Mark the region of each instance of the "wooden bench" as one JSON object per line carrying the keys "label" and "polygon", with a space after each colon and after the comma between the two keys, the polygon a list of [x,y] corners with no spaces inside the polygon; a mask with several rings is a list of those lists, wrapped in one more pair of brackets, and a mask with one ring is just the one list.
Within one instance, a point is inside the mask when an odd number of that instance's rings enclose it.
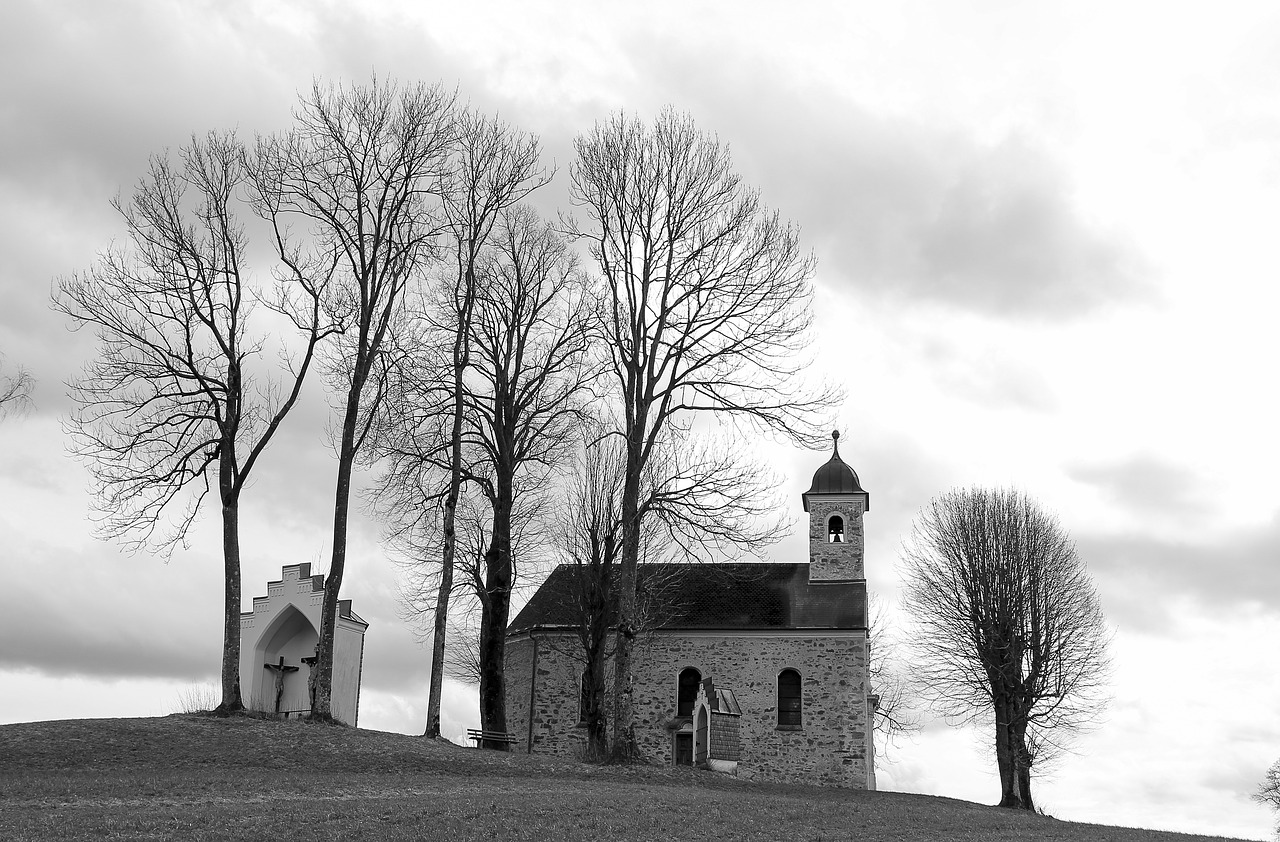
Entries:
{"label": "wooden bench", "polygon": [[503,743],[509,745],[514,745],[517,741],[516,737],[508,732],[492,731],[477,729],[467,729],[468,739],[476,741],[478,748],[484,742],[492,742]]}

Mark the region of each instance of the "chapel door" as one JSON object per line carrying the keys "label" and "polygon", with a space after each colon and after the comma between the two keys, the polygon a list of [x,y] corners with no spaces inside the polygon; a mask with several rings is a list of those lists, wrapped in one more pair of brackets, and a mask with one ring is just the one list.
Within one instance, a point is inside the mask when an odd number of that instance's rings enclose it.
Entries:
{"label": "chapel door", "polygon": [[707,762],[709,754],[709,720],[708,709],[702,705],[697,711],[695,730],[696,728],[696,763],[701,767]]}
{"label": "chapel door", "polygon": [[693,735],[690,733],[676,733],[675,740],[674,761],[676,765],[692,765],[693,759]]}

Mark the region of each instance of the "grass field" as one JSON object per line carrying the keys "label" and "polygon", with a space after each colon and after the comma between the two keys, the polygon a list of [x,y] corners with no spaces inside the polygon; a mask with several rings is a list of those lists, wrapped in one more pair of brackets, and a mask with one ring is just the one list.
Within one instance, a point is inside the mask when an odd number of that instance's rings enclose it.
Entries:
{"label": "grass field", "polygon": [[0,726],[0,840],[77,839],[666,840],[1054,840],[1117,842],[1203,840],[1207,837],[1069,823],[946,798],[753,783],[687,768],[594,766],[570,761],[486,752],[398,734],[258,719],[175,715],[163,718],[59,721]]}

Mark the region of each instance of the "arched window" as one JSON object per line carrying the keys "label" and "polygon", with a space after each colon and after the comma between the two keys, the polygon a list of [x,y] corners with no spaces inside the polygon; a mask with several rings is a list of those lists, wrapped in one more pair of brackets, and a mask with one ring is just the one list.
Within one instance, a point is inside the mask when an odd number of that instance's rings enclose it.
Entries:
{"label": "arched window", "polygon": [[778,728],[788,730],[798,730],[802,728],[802,692],[801,677],[797,670],[788,668],[779,673],[778,680]]}
{"label": "arched window", "polygon": [[701,680],[700,672],[696,668],[689,667],[682,670],[679,674],[677,692],[677,716],[692,716]]}
{"label": "arched window", "polygon": [[828,543],[844,543],[844,519],[839,515],[832,515],[828,522]]}

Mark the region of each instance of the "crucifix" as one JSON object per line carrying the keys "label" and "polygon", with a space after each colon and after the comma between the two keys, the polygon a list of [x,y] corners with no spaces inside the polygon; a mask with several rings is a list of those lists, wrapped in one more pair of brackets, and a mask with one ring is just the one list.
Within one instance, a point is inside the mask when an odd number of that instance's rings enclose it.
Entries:
{"label": "crucifix", "polygon": [[296,666],[286,666],[284,663],[284,657],[280,656],[278,664],[264,663],[265,668],[275,673],[275,713],[280,713],[284,686],[284,678],[287,673],[296,671],[300,668]]}
{"label": "crucifix", "polygon": [[305,657],[300,659],[301,663],[307,665],[309,669],[308,683],[309,701],[311,708],[314,709],[315,703],[315,691],[318,674],[316,666],[318,659],[318,645],[317,647],[317,654],[311,657]]}

